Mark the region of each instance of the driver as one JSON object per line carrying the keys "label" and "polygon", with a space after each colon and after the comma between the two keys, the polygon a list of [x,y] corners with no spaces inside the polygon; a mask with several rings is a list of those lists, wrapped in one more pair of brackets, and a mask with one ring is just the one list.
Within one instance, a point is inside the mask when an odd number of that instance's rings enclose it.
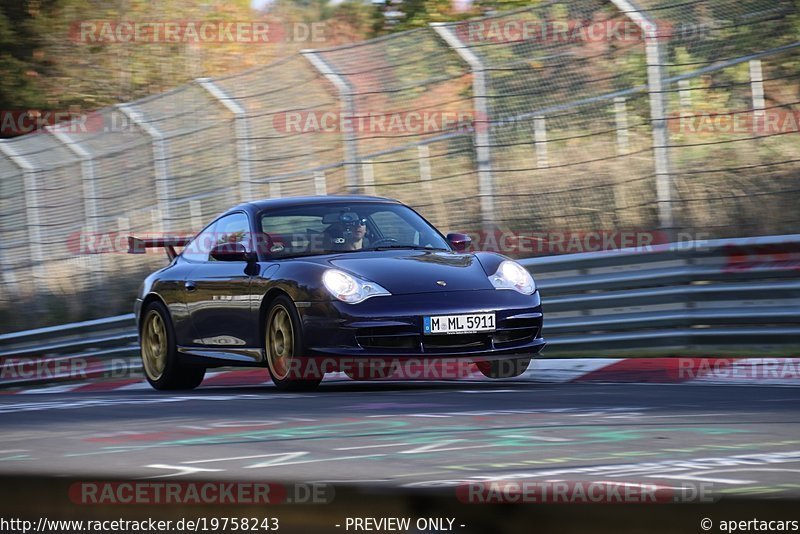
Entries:
{"label": "driver", "polygon": [[364,245],[363,241],[366,234],[366,219],[358,217],[356,213],[348,212],[342,215],[339,222],[333,223],[325,230],[329,247],[332,250],[361,250]]}

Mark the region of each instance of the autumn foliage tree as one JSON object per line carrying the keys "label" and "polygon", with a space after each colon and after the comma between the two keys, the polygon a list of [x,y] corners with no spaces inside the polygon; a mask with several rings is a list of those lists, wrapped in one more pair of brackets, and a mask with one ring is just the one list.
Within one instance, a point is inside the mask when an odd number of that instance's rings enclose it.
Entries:
{"label": "autumn foliage tree", "polygon": [[[250,0],[168,0],[123,0],[112,2],[101,2],[90,0],[0,0],[0,110],[24,110],[28,109],[85,111],[132,100],[168,90],[199,77],[214,77],[273,62],[305,48],[323,47],[367,39],[371,33],[373,11],[370,6],[354,0],[335,5],[323,0],[292,1],[279,0],[264,11],[255,11],[250,6]],[[171,42],[152,40],[130,41],[82,38],[81,24],[123,23],[186,22],[265,22],[280,28],[279,37],[266,43],[238,42],[222,39],[211,42]],[[310,23],[323,23],[322,30],[315,41],[306,36]]]}

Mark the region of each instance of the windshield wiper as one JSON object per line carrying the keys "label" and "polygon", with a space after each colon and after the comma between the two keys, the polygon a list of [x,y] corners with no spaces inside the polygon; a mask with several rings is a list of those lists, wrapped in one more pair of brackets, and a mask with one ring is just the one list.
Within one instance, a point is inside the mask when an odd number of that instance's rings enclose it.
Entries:
{"label": "windshield wiper", "polygon": [[272,260],[277,260],[290,259],[310,257],[320,256],[333,255],[356,252],[362,252],[368,249],[361,249],[351,250],[331,250],[308,252],[301,253],[291,254],[269,258]]}
{"label": "windshield wiper", "polygon": [[443,248],[431,247],[416,245],[389,245],[385,246],[381,246],[367,249],[364,250],[374,250],[378,251],[387,250],[414,250],[437,251],[450,251],[449,249]]}

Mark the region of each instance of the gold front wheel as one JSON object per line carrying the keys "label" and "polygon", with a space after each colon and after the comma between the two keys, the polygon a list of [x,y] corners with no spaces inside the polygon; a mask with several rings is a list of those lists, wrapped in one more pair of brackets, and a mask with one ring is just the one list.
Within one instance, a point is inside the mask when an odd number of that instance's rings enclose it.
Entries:
{"label": "gold front wheel", "polygon": [[144,370],[150,380],[157,381],[162,377],[166,366],[168,354],[168,341],[166,327],[163,319],[157,310],[151,310],[147,315],[144,322],[141,339],[141,345],[143,364]]}
{"label": "gold front wheel", "polygon": [[312,367],[303,366],[307,362],[303,347],[301,319],[291,299],[283,295],[276,298],[272,303],[266,316],[264,332],[264,345],[267,363],[272,380],[278,389],[290,391],[304,391],[316,389],[322,379],[322,373]]}
{"label": "gold front wheel", "polygon": [[291,371],[294,354],[294,346],[295,342],[294,333],[291,317],[287,309],[281,304],[277,304],[271,310],[268,322],[266,345],[268,364],[273,377],[280,381],[287,379]]}

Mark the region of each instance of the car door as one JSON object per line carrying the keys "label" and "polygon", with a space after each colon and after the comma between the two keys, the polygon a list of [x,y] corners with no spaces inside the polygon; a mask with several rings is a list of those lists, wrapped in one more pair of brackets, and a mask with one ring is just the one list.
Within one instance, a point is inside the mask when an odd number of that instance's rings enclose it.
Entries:
{"label": "car door", "polygon": [[202,255],[195,258],[199,263],[189,274],[184,284],[187,305],[196,337],[193,344],[213,349],[258,347],[258,330],[251,312],[251,272],[246,261],[221,261],[214,258],[211,252],[216,245],[241,244],[248,252],[252,252],[251,226],[247,213],[235,212],[219,219],[215,224],[210,238],[206,238]]}

